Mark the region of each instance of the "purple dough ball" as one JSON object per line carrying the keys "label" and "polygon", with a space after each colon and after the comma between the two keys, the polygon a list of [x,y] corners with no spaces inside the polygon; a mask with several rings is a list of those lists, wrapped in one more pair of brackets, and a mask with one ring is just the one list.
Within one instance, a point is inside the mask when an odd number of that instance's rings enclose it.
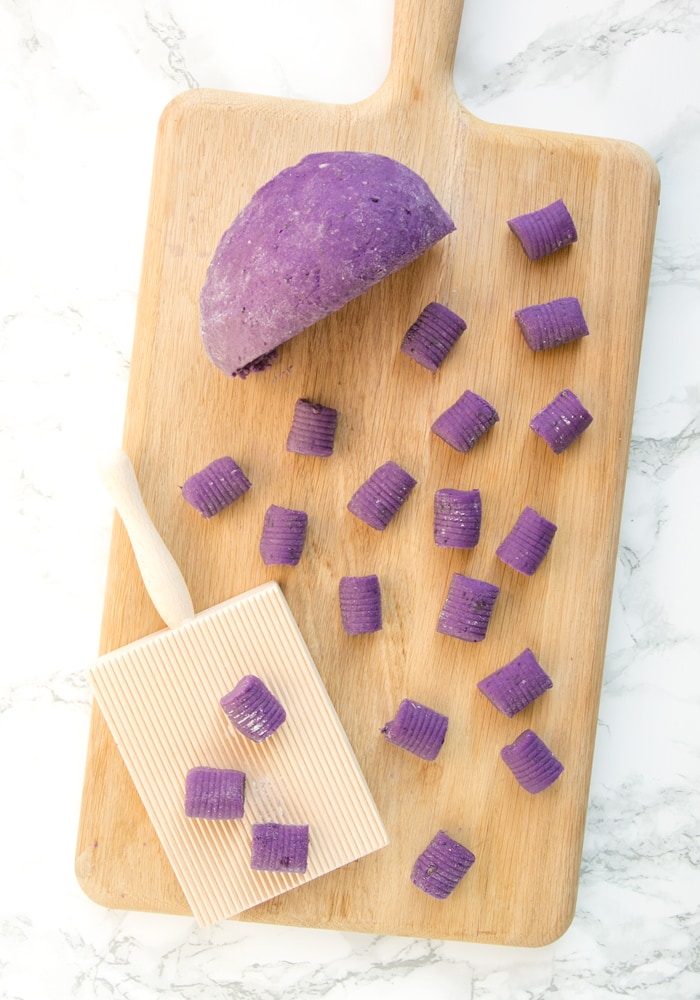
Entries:
{"label": "purple dough ball", "polygon": [[276,175],[258,190],[223,235],[211,261],[200,296],[200,325],[204,348],[211,361],[229,376],[266,366],[266,357],[278,346],[341,307],[390,274],[406,266],[456,228],[423,179],[404,165],[386,156],[364,152],[338,151],[314,153]]}

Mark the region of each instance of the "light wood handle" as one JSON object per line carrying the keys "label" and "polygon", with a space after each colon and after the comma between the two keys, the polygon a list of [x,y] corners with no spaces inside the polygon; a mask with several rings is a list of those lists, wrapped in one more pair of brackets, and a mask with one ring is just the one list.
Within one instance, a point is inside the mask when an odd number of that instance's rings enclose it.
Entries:
{"label": "light wood handle", "polygon": [[389,81],[400,93],[405,100],[412,103],[429,93],[438,99],[444,98],[445,93],[454,91],[453,75],[454,63],[462,17],[464,0],[396,0],[395,8]]}
{"label": "light wood handle", "polygon": [[173,629],[194,616],[194,609],[186,582],[177,564],[154,525],[145,506],[131,461],[122,449],[114,449],[101,456],[98,466],[100,477],[111,495],[129,536],[144,583],[156,609],[168,626]]}

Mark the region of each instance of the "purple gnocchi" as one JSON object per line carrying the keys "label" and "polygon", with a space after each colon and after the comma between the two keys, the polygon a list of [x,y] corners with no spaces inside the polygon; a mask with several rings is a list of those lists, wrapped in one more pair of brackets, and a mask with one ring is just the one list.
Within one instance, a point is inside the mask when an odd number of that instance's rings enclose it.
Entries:
{"label": "purple gnocchi", "polygon": [[338,414],[336,409],[302,398],[296,402],[291,426],[286,443],[286,450],[293,453],[318,457],[328,457],[333,453]]}
{"label": "purple gnocchi", "polygon": [[434,421],[430,430],[460,453],[468,453],[480,438],[500,419],[497,411],[488,401],[468,389],[446,410]]}
{"label": "purple gnocchi", "polygon": [[514,315],[526,343],[534,351],[547,350],[561,346],[589,335],[589,330],[578,298],[571,296],[525,307],[515,311]]}
{"label": "purple gnocchi", "polygon": [[556,454],[560,454],[570,446],[592,423],[593,417],[573,391],[565,389],[531,419],[529,426],[550,448]]}
{"label": "purple gnocchi", "polygon": [[445,899],[452,893],[475,862],[475,855],[466,847],[449,836],[446,832],[441,830],[435,836],[414,863],[411,875],[412,884],[428,895],[439,900]]}
{"label": "purple gnocchi", "polygon": [[287,508],[272,504],[265,512],[262,533],[259,545],[261,557],[266,565],[281,565],[296,566],[300,561],[305,543],[308,525],[308,516],[305,511]]}
{"label": "purple gnocchi", "polygon": [[497,548],[496,555],[500,560],[513,569],[527,576],[533,575],[548,553],[558,527],[529,506],[524,508],[510,532]]}
{"label": "purple gnocchi", "polygon": [[531,650],[527,648],[515,658],[477,683],[477,687],[494,706],[503,714],[511,718],[534,701],[553,686],[552,680],[538,662]]}
{"label": "purple gnocchi", "polygon": [[286,720],[286,711],[282,705],[258,676],[250,674],[241,678],[230,692],[220,699],[221,708],[229,721],[237,731],[247,738],[255,742],[263,742],[275,733]]}
{"label": "purple gnocchi", "polygon": [[485,640],[488,627],[499,592],[499,587],[488,582],[468,577],[458,573],[453,573],[447,595],[438,619],[437,632],[470,642],[476,642]]}
{"label": "purple gnocchi", "polygon": [[526,728],[513,743],[502,748],[501,757],[523,789],[532,794],[536,794],[544,790],[554,783],[564,770],[564,766],[536,733]]}
{"label": "purple gnocchi", "polygon": [[401,346],[401,351],[425,368],[433,372],[437,371],[458,339],[466,329],[467,324],[461,317],[440,303],[431,302],[424,309],[405,334]]}
{"label": "purple gnocchi", "polygon": [[252,824],[251,869],[258,870],[304,874],[308,870],[309,826],[305,824],[283,824],[271,822]]}
{"label": "purple gnocchi", "polygon": [[427,761],[435,760],[445,740],[449,721],[447,716],[418,702],[405,698],[400,704],[394,718],[385,724],[381,731],[387,741]]}
{"label": "purple gnocchi", "polygon": [[239,465],[230,456],[224,456],[215,460],[204,468],[187,479],[182,488],[182,497],[205,518],[209,519],[224,510],[251,488],[251,483],[245,475]]}
{"label": "purple gnocchi", "polygon": [[406,501],[417,482],[410,474],[395,462],[389,461],[379,467],[354,493],[347,505],[349,511],[374,529],[383,531]]}
{"label": "purple gnocchi", "polygon": [[518,239],[527,257],[534,262],[578,241],[578,235],[574,222],[563,200],[559,199],[542,208],[510,219],[506,224]]}
{"label": "purple gnocchi", "polygon": [[342,623],[345,633],[352,636],[377,632],[382,629],[382,605],[380,581],[376,573],[363,576],[343,576],[339,583],[339,600]]}
{"label": "purple gnocchi", "polygon": [[244,772],[237,770],[201,766],[192,768],[186,773],[185,788],[185,813],[187,817],[211,820],[235,820],[243,817],[244,811],[246,776]]}
{"label": "purple gnocchi", "polygon": [[451,548],[472,548],[477,545],[480,537],[482,514],[482,504],[480,490],[462,490],[450,488],[436,490],[434,497],[433,531],[435,544],[440,547]]}

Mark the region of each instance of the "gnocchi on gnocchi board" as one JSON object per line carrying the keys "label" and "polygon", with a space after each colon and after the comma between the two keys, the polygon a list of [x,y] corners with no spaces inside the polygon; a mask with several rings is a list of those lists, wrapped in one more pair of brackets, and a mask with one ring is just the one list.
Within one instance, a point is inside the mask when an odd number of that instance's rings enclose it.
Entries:
{"label": "gnocchi on gnocchi board", "polygon": [[[397,0],[391,70],[379,92],[357,104],[341,106],[202,90],[185,93],[165,108],[158,131],[123,442],[135,465],[147,507],[185,575],[198,612],[272,579],[280,585],[336,708],[389,834],[389,847],[245,912],[244,920],[524,946],[544,945],[564,933],[574,914],[659,190],[658,172],[647,154],[626,142],[490,125],[472,116],[453,92],[452,69],[463,3]],[[228,378],[205,357],[199,334],[198,296],[219,237],[259,186],[311,151],[369,150],[396,158],[420,174],[455,221],[456,230],[416,261],[283,346],[275,365],[244,380]],[[98,708],[93,707],[76,856],[77,879],[91,898],[110,907],[187,914],[186,902]],[[116,519],[109,562],[100,653],[122,646],[162,626],[144,590],[127,536]],[[477,681],[518,654],[528,646],[553,680],[552,689],[512,719],[499,714],[476,687]],[[465,642],[435,629],[454,572],[491,582],[501,588],[484,642]],[[579,297],[591,335],[556,349],[532,352],[514,321],[514,310],[561,296]],[[398,462],[418,483],[386,531],[378,532],[355,518],[345,507],[356,488],[384,461]],[[468,328],[435,374],[399,351],[404,333],[429,301],[440,301],[464,318]],[[208,521],[183,502],[180,488],[188,476],[225,453],[235,458],[253,484],[244,497]],[[431,899],[409,881],[413,862],[439,829],[472,850],[477,861],[448,899]],[[436,761],[423,761],[384,740],[380,730],[407,696],[450,716],[447,737]],[[481,490],[484,514],[479,544],[469,551],[439,548],[432,535],[433,494],[446,487]],[[540,261],[529,261],[505,220],[564,198],[578,228],[578,242]],[[525,505],[558,524],[554,542],[538,572],[527,578],[500,562],[495,551]],[[430,431],[432,421],[468,389],[494,404],[501,419],[468,454],[457,453]],[[534,796],[517,786],[499,751],[527,727],[537,732],[566,767],[553,786]],[[258,549],[264,513],[271,503],[308,512],[308,538],[298,566],[266,567]],[[558,456],[528,427],[531,417],[565,387],[577,394],[595,418],[585,434]],[[334,455],[323,459],[286,452],[285,444],[296,400],[302,396],[339,410]],[[369,635],[347,636],[337,607],[339,577],[374,573],[382,581],[383,629]]]}

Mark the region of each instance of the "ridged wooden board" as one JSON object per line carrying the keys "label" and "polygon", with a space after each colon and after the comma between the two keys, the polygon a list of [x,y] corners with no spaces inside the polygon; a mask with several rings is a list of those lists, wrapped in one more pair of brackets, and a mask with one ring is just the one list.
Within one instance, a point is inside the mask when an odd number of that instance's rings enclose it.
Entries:
{"label": "ridged wooden board", "polygon": [[[377,94],[359,104],[340,106],[200,90],[183,94],[165,109],[158,132],[123,445],[133,460],[149,511],[187,578],[196,608],[202,610],[267,581],[278,580],[353,747],[390,836],[390,846],[245,912],[245,920],[529,946],[547,944],[565,931],[574,913],[657,206],[658,173],[647,154],[626,142],[490,125],[471,116],[453,92],[452,67],[463,4],[457,0],[398,0],[390,76]],[[455,220],[457,230],[419,260],[284,346],[274,367],[244,381],[228,379],[206,360],[199,338],[198,295],[219,236],[262,183],[312,150],[365,149],[393,156],[420,173]],[[178,913],[191,912],[98,707],[93,708],[76,862],[79,881],[91,898],[110,906]],[[100,652],[109,651],[162,626],[143,589],[126,534],[115,522]],[[472,645],[435,632],[439,612],[454,571],[491,581],[502,588],[485,642]],[[475,688],[476,681],[529,646],[555,682],[552,690],[513,720],[500,716]],[[514,309],[566,295],[579,296],[591,335],[572,345],[535,354],[526,347],[513,317]],[[378,465],[392,458],[419,481],[409,501],[384,533],[374,532],[345,510],[352,492]],[[463,316],[469,328],[435,376],[398,351],[404,332],[430,300],[441,301]],[[473,850],[478,861],[452,896],[441,903],[417,891],[408,879],[414,859],[440,828]],[[186,477],[223,453],[235,457],[254,485],[231,509],[207,523],[184,503],[179,490]],[[432,538],[433,491],[444,486],[481,489],[484,509],[481,543],[470,553],[437,549]],[[379,731],[405,696],[449,714],[448,736],[438,760],[428,764],[386,743]],[[578,243],[538,263],[528,262],[505,220],[563,197],[579,229]],[[546,561],[532,578],[521,577],[498,561],[495,549],[526,504],[560,526]],[[467,456],[458,454],[429,432],[432,420],[468,388],[494,403],[501,420]],[[561,778],[541,796],[520,790],[498,752],[527,726],[536,730],[567,767]],[[263,515],[270,503],[306,509],[309,541],[297,568],[265,568],[257,551]],[[531,416],[564,387],[575,391],[595,417],[592,425],[569,451],[556,457],[528,427]],[[385,626],[381,633],[349,639],[341,628],[336,595],[341,574],[378,573],[382,584]],[[305,396],[340,410],[335,454],[323,460],[288,454],[284,447],[295,400]]]}
{"label": "ridged wooden board", "polygon": [[[106,655],[88,672],[91,687],[188,903],[201,926],[211,925],[387,846],[386,833],[359,765],[278,584],[270,582],[203,612],[175,628],[163,630]],[[183,806],[187,770],[200,766],[234,769],[246,774],[244,817],[239,821],[216,822],[186,817]],[[286,720],[273,736],[258,744],[231,728],[218,702],[243,677],[251,674],[260,678],[285,708]],[[251,870],[252,825],[256,823],[308,824],[310,831],[308,867],[304,875]]]}

